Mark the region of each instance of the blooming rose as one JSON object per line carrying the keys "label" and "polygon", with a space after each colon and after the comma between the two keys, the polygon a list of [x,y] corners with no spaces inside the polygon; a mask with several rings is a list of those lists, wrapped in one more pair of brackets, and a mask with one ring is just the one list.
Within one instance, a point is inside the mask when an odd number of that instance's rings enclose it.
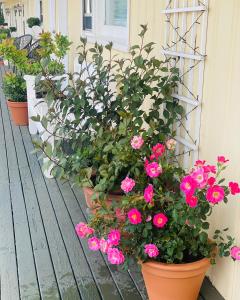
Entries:
{"label": "blooming rose", "polygon": [[140,149],[144,143],[144,141],[142,137],[140,136],[134,136],[131,141],[131,145],[133,149]]}
{"label": "blooming rose", "polygon": [[199,167],[203,167],[205,165],[206,161],[204,160],[198,160],[196,161],[194,166]]}
{"label": "blooming rose", "polygon": [[102,239],[100,239],[99,243],[100,249],[103,253],[107,253],[109,249],[112,245],[111,244],[107,239],[106,241],[103,237]]}
{"label": "blooming rose", "polygon": [[132,179],[128,177],[126,177],[121,183],[121,189],[126,193],[130,192],[134,187],[135,185],[135,181]]}
{"label": "blooming rose", "polygon": [[240,193],[240,189],[238,183],[236,182],[229,182],[229,188],[232,195],[234,195]]}
{"label": "blooming rose", "polygon": [[147,203],[148,203],[152,202],[153,196],[153,186],[154,185],[150,184],[145,188],[144,193],[144,198]]}
{"label": "blooming rose", "polygon": [[240,260],[240,247],[235,246],[231,248],[231,255],[234,260]]}
{"label": "blooming rose", "polygon": [[163,155],[165,151],[165,146],[162,144],[159,143],[157,144],[156,145],[152,147],[152,151],[153,153],[152,160],[153,158],[157,159]]}
{"label": "blooming rose", "polygon": [[94,229],[93,229],[89,227],[88,226],[88,225],[82,222],[81,222],[75,226],[75,230],[77,234],[80,238],[83,238],[94,233]]}
{"label": "blooming rose", "polygon": [[88,245],[90,250],[95,251],[99,250],[100,248],[100,246],[99,239],[95,237],[91,237],[93,238],[89,238],[88,241]]}
{"label": "blooming rose", "polygon": [[160,165],[156,162],[150,162],[152,163],[148,163],[145,167],[147,175],[152,178],[158,177],[162,172],[162,168],[161,165]]}
{"label": "blooming rose", "polygon": [[206,194],[206,199],[211,203],[215,204],[223,200],[224,198],[225,193],[223,188],[217,185],[215,185],[210,187],[209,187]]}
{"label": "blooming rose", "polygon": [[108,235],[108,240],[112,245],[117,246],[119,243],[121,236],[120,231],[115,229],[112,229]]}
{"label": "blooming rose", "polygon": [[191,177],[194,179],[197,184],[197,187],[201,188],[205,188],[204,187],[207,183],[208,176],[207,173],[205,173],[203,168],[199,167],[201,168],[198,168],[191,173]]}
{"label": "blooming rose", "polygon": [[141,214],[139,210],[135,208],[131,209],[128,213],[128,218],[130,223],[135,225],[140,223],[142,222],[142,218]]}
{"label": "blooming rose", "polygon": [[219,164],[222,165],[228,162],[229,161],[227,158],[226,160],[224,156],[218,156],[218,158],[217,159]]}
{"label": "blooming rose", "polygon": [[216,174],[216,166],[210,165],[205,165],[207,166],[203,166],[204,172],[206,173],[210,173],[210,172],[214,174]]}
{"label": "blooming rose", "polygon": [[216,180],[214,177],[211,177],[209,178],[207,183],[209,184],[207,185],[213,186]]}
{"label": "blooming rose", "polygon": [[167,149],[171,151],[172,150],[174,150],[176,145],[176,141],[174,139],[170,139],[166,141],[166,145]]}
{"label": "blooming rose", "polygon": [[155,215],[153,219],[153,223],[156,227],[161,228],[163,228],[167,222],[168,220],[167,216],[166,215],[162,213],[159,213]]}
{"label": "blooming rose", "polygon": [[123,254],[119,249],[115,248],[109,248],[107,253],[108,259],[109,262],[114,265],[119,265],[124,263],[125,258]]}
{"label": "blooming rose", "polygon": [[189,175],[187,176],[185,176],[182,180],[180,185],[180,189],[186,194],[184,195],[193,195],[197,187],[197,184],[195,180]]}
{"label": "blooming rose", "polygon": [[152,244],[147,244],[143,247],[145,248],[144,252],[151,258],[154,258],[158,256],[159,255],[159,251],[156,245]]}
{"label": "blooming rose", "polygon": [[198,202],[198,198],[196,196],[188,195],[186,197],[186,203],[192,208],[196,207]]}

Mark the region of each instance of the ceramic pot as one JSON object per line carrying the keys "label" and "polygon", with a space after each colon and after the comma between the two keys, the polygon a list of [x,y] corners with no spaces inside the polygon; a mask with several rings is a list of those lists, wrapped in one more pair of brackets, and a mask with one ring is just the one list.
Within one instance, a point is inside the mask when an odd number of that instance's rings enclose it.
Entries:
{"label": "ceramic pot", "polygon": [[142,272],[148,294],[150,300],[197,300],[202,283],[204,278],[207,271],[210,266],[210,261],[207,257],[198,261],[192,263],[180,264],[167,264],[156,262],[150,262],[142,263]]}

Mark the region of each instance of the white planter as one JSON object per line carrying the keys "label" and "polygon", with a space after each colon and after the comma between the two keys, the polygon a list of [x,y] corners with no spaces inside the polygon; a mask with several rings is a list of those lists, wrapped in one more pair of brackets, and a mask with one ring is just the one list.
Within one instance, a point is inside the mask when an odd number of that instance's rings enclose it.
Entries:
{"label": "white planter", "polygon": [[[50,124],[46,129],[42,126],[41,122],[37,122],[32,120],[32,117],[35,117],[40,116],[40,119],[46,115],[48,111],[48,106],[46,102],[45,103],[44,98],[37,98],[36,93],[35,85],[36,81],[36,77],[31,75],[25,75],[24,78],[26,82],[27,90],[28,109],[29,121],[29,131],[31,135],[39,134],[40,138],[44,141],[48,141],[52,146],[53,148],[54,142],[54,138],[51,133],[52,133],[54,129]],[[63,82],[63,89],[66,84],[67,84],[68,80],[68,76],[66,75],[62,75],[64,76],[57,76],[53,78],[56,80],[60,80],[58,79],[63,78],[67,79]],[[43,173],[48,178],[52,178],[51,171],[51,167]],[[45,162],[49,161],[49,159],[45,158]]]}

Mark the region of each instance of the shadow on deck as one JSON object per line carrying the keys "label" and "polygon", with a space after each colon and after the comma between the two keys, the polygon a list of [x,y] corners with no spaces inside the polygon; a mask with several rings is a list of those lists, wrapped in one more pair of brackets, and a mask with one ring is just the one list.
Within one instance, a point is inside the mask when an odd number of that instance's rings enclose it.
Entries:
{"label": "shadow on deck", "polygon": [[[85,203],[82,192],[72,187],[67,183],[63,184],[55,179],[46,179],[41,172],[41,167],[36,155],[31,153],[33,147],[27,127],[17,127],[11,123],[4,96],[0,89],[0,218],[0,300],[30,300],[45,299],[49,300],[62,299],[76,300],[80,299],[89,300],[96,300],[100,299],[109,300],[126,299],[130,300],[147,299],[146,293],[141,274],[137,266],[133,266],[128,272],[118,271],[116,267],[107,265],[105,257],[99,252],[95,253],[90,252],[85,241],[80,241],[76,235],[74,229],[75,224],[81,221],[85,222],[87,217]],[[223,300],[220,296],[206,279],[199,299],[210,300]],[[0,82],[5,71],[2,66],[0,74]]]}

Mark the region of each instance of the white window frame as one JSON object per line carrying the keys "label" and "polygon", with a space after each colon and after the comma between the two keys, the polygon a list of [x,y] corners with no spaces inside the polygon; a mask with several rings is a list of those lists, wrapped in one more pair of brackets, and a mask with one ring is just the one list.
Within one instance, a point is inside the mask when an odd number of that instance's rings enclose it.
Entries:
{"label": "white window frame", "polygon": [[[114,49],[126,52],[129,50],[129,26],[130,6],[130,2],[131,1],[127,0],[128,4],[127,15],[127,23],[126,27],[106,25],[105,22],[105,0],[92,0],[92,30],[82,30],[82,35],[86,37],[90,43],[97,42],[106,45],[109,41],[113,41],[113,47]],[[83,0],[82,2],[82,9],[83,7]],[[83,15],[81,19],[83,21]]]}

